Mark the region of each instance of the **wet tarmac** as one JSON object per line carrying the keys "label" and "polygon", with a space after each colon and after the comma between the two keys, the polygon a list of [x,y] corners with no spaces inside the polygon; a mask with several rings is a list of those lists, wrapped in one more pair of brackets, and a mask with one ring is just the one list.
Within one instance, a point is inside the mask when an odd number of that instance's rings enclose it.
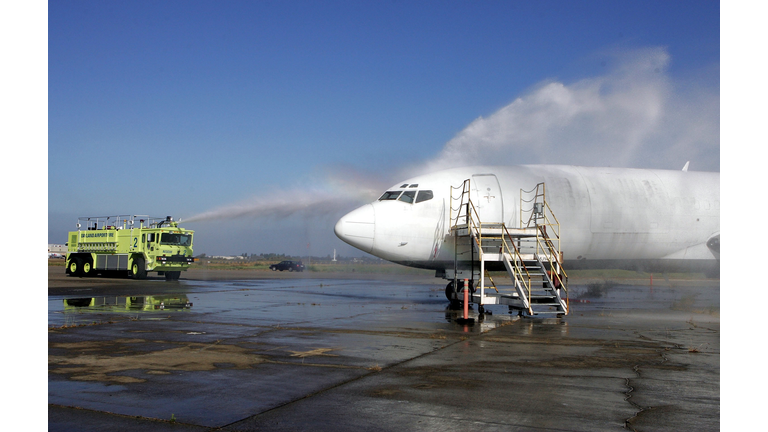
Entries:
{"label": "wet tarmac", "polygon": [[69,278],[70,288],[48,291],[48,430],[298,430],[494,430],[595,431],[612,430],[720,430],[720,310],[719,281],[671,282],[655,286],[608,283],[572,283],[571,314],[564,318],[521,318],[500,306],[486,307],[492,314],[479,315],[472,309],[475,326],[458,325],[461,312],[448,309],[442,281],[419,278],[348,279],[314,278],[306,274],[299,278],[160,281],[110,281],[108,289],[84,285],[78,289],[79,278]]}

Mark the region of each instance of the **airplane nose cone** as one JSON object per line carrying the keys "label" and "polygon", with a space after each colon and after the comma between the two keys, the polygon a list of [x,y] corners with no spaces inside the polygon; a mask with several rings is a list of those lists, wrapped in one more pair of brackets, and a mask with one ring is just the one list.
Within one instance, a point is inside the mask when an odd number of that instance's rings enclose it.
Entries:
{"label": "airplane nose cone", "polygon": [[337,236],[343,241],[359,249],[369,253],[372,251],[375,231],[375,214],[373,205],[367,204],[342,217],[335,226],[334,231]]}

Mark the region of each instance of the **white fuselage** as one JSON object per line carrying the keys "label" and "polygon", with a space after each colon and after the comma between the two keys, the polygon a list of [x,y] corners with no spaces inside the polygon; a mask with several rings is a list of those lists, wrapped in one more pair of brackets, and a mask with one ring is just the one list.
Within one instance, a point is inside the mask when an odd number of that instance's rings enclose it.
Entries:
{"label": "white fuselage", "polygon": [[719,263],[719,173],[545,165],[525,165],[509,167],[467,167],[451,169],[412,178],[394,185],[381,199],[352,211],[339,220],[335,228],[338,237],[351,245],[380,258],[410,266],[440,270],[454,265],[454,246],[448,241],[451,213],[455,217],[456,208],[452,208],[451,188],[460,186],[464,180],[470,179],[470,196],[483,222],[503,222],[509,227],[520,227],[521,212],[521,190],[530,191],[539,183],[545,183],[547,202],[560,223],[561,248],[567,262],[607,266],[612,262],[633,262],[668,260]]}

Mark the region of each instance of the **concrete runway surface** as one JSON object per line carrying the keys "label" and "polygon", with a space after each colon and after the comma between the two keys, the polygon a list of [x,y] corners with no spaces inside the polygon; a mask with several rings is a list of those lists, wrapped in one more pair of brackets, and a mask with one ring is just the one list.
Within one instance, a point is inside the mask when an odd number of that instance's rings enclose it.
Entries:
{"label": "concrete runway surface", "polygon": [[647,283],[571,282],[571,314],[563,318],[521,318],[500,306],[489,306],[492,316],[470,311],[477,324],[463,327],[456,322],[462,312],[448,309],[442,280],[423,277],[301,274],[280,276],[244,273],[218,278],[188,272],[178,281],[59,277],[55,267],[49,280],[48,313],[48,422],[50,431],[142,430],[237,431],[260,430],[300,431],[505,430],[560,431],[715,431],[720,429],[720,354],[719,281],[656,281],[652,289]]}

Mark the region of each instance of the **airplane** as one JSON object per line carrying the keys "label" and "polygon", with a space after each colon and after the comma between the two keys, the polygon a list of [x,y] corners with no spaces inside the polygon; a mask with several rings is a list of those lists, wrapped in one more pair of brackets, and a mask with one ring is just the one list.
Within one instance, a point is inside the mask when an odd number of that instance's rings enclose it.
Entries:
{"label": "airplane", "polygon": [[[479,251],[468,232],[459,230],[461,224],[466,228],[473,218],[480,225],[515,232],[509,236],[518,240],[527,235],[522,231],[540,216],[544,204],[552,213],[556,224],[543,231],[558,242],[557,253],[563,253],[546,267],[549,272],[554,269],[618,268],[648,271],[705,271],[709,277],[719,275],[719,173],[688,171],[688,163],[682,171],[558,165],[481,166],[453,168],[414,177],[397,183],[383,193],[379,199],[349,212],[336,223],[334,231],[341,240],[367,253],[404,266],[436,270],[436,276],[449,280],[445,295],[453,302],[458,298],[453,284],[458,280],[469,279],[470,288],[485,277],[483,271],[509,270],[511,259],[505,264],[503,257],[478,265]],[[474,239],[484,234],[476,230]]]}

